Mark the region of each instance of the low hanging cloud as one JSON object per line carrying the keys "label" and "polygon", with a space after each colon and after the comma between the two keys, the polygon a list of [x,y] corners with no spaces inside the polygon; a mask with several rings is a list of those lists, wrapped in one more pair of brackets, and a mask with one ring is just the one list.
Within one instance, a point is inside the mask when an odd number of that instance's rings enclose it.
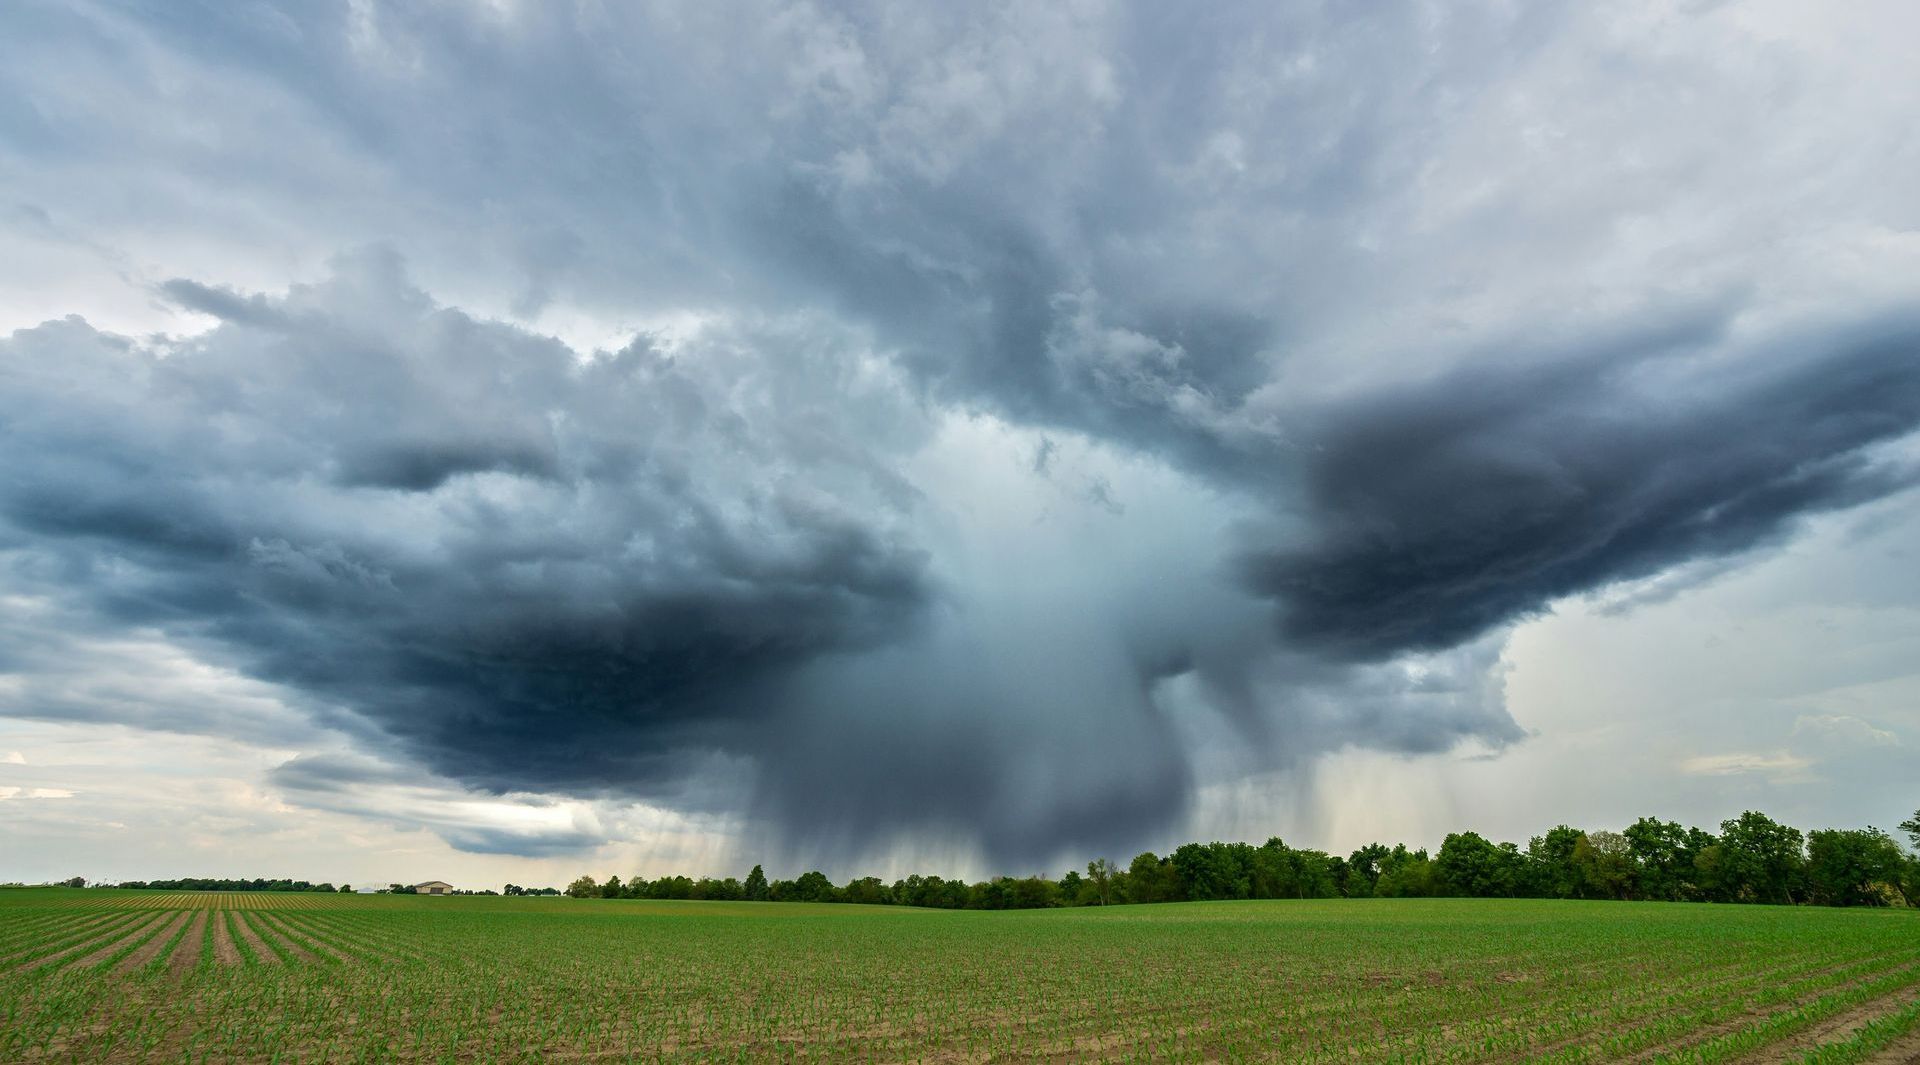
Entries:
{"label": "low hanging cloud", "polygon": [[1750,550],[1783,537],[1803,515],[1852,506],[1912,485],[1920,469],[1872,450],[1920,426],[1920,321],[1906,315],[1782,337],[1737,354],[1705,337],[1667,347],[1604,349],[1558,365],[1460,373],[1304,413],[1306,534],[1295,542],[1252,554],[1244,564],[1248,588],[1280,602],[1288,640],[1342,657],[1374,660],[1406,651],[1448,647],[1540,610],[1557,598]]}
{"label": "low hanging cloud", "polygon": [[582,359],[558,343],[433,306],[380,254],[343,264],[328,282],[296,290],[162,352],[66,321],[19,333],[5,343],[5,544],[15,571],[66,601],[86,603],[97,626],[149,626],[224,663],[377,724],[423,763],[494,789],[570,787],[648,792],[677,780],[677,751],[714,747],[717,734],[775,709],[765,692],[782,674],[820,655],[875,646],[913,628],[930,599],[925,556],[890,526],[908,500],[870,455],[887,435],[854,439],[805,395],[835,393],[845,380],[790,348],[786,367],[753,377],[725,347],[669,359],[642,342]]}

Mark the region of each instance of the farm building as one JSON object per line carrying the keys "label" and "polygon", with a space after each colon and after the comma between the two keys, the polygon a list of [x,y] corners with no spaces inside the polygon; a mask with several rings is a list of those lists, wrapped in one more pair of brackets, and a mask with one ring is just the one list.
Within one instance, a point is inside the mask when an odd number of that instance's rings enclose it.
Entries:
{"label": "farm building", "polygon": [[452,885],[442,881],[429,881],[414,885],[415,893],[423,895],[451,895],[454,889]]}

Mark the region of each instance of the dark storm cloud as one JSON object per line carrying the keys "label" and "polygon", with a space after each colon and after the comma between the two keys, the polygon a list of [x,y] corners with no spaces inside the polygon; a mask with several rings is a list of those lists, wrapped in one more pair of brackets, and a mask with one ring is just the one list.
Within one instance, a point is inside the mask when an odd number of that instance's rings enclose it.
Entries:
{"label": "dark storm cloud", "polygon": [[335,754],[318,754],[297,757],[275,768],[269,776],[272,782],[282,787],[307,792],[342,792],[372,785],[402,785],[418,783],[420,776],[418,772],[364,758]]}
{"label": "dark storm cloud", "polygon": [[[260,678],[344,707],[398,740],[418,762],[480,787],[660,793],[687,768],[678,752],[727,746],[744,722],[781,711],[766,691],[782,674],[821,655],[880,645],[912,631],[929,598],[924,555],[891,528],[898,513],[868,486],[866,450],[885,436],[841,437],[818,421],[829,369],[793,347],[749,389],[730,379],[749,370],[740,352],[702,351],[680,365],[640,342],[581,361],[558,343],[430,305],[384,254],[344,262],[330,280],[280,299],[239,301],[254,310],[163,354],[135,348],[73,320],[19,333],[4,343],[0,538],[104,627],[155,624]],[[802,461],[785,442],[795,427],[835,444]]]}
{"label": "dark storm cloud", "polygon": [[1247,586],[1282,603],[1287,641],[1344,658],[1376,659],[1407,651],[1449,647],[1544,607],[1556,598],[1753,548],[1781,537],[1797,517],[1872,500],[1914,482],[1912,468],[1875,459],[1869,449],[1920,427],[1920,324],[1906,316],[1877,326],[1834,329],[1778,340],[1736,361],[1717,350],[1603,350],[1566,364],[1451,373],[1434,382],[1395,388],[1306,414],[1299,438],[1312,442],[1305,463],[1304,537],[1254,555],[1245,564]]}

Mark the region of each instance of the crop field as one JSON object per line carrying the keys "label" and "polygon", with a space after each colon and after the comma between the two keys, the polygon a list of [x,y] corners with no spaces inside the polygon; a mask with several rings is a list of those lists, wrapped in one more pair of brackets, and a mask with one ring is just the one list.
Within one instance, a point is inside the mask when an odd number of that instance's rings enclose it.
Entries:
{"label": "crop field", "polygon": [[1008,912],[941,911],[826,905],[20,889],[0,892],[0,1061],[374,1062],[819,1060],[904,1061],[1101,1060],[1831,1062],[1920,1060],[1920,914],[1907,911],[1482,900],[1404,900],[1212,903]]}

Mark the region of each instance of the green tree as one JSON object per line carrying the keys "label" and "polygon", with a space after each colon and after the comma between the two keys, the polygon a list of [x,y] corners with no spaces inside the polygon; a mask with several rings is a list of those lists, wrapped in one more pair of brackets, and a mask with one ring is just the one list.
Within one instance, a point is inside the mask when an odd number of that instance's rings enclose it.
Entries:
{"label": "green tree", "polygon": [[876,905],[892,903],[893,898],[889,889],[879,878],[871,876],[852,880],[840,893],[843,902]]}
{"label": "green tree", "polygon": [[1094,890],[1099,905],[1106,905],[1111,903],[1115,875],[1117,871],[1111,862],[1104,857],[1088,863],[1087,878]]}
{"label": "green tree", "polygon": [[1512,874],[1502,850],[1477,833],[1469,831],[1447,835],[1435,859],[1436,872],[1443,887],[1450,894],[1469,897],[1497,897],[1511,895],[1513,890]]}
{"label": "green tree", "polygon": [[1380,876],[1375,884],[1375,893],[1381,898],[1422,897],[1435,897],[1442,893],[1444,886],[1433,863],[1424,849],[1411,851],[1400,843],[1382,860]]}
{"label": "green tree", "polygon": [[1089,887],[1080,873],[1076,870],[1069,870],[1058,882],[1061,904],[1070,906],[1083,904],[1082,897],[1089,892]]}
{"label": "green tree", "polygon": [[829,902],[836,901],[836,891],[834,886],[822,872],[811,871],[801,875],[795,882],[791,901],[814,902]]}
{"label": "green tree", "polygon": [[1914,848],[1920,851],[1920,811],[1916,811],[1913,817],[1900,823],[1898,827],[1901,831],[1907,834]]}
{"label": "green tree", "polygon": [[1583,834],[1575,847],[1573,861],[1580,874],[1584,896],[1620,900],[1634,899],[1637,894],[1636,869],[1630,843],[1623,834],[1604,830]]}
{"label": "green tree", "polygon": [[1373,897],[1378,879],[1384,870],[1382,864],[1392,853],[1391,849],[1375,841],[1351,853],[1346,863],[1346,876],[1342,885],[1343,893],[1349,897]]}
{"label": "green tree", "polygon": [[769,894],[769,884],[761,865],[756,864],[749,873],[744,886],[745,898],[751,901],[767,901]]}
{"label": "green tree", "polygon": [[1180,901],[1182,897],[1179,879],[1170,862],[1163,860],[1152,852],[1143,852],[1131,861],[1127,874],[1128,900],[1135,903],[1146,903]]}
{"label": "green tree", "polygon": [[1585,833],[1563,824],[1530,841],[1527,853],[1533,867],[1532,880],[1538,894],[1558,898],[1582,898],[1583,879],[1574,861],[1574,853]]}
{"label": "green tree", "polygon": [[1279,837],[1272,837],[1250,855],[1250,897],[1264,899],[1302,897],[1303,893],[1293,853]]}
{"label": "green tree", "polygon": [[1205,844],[1191,843],[1183,845],[1175,851],[1170,860],[1179,882],[1178,898],[1199,901],[1249,898],[1251,888],[1248,864],[1252,849],[1243,844],[1229,844],[1215,842]]}
{"label": "green tree", "polygon": [[[599,890],[595,880],[590,875],[583,875],[572,882],[566,890],[568,896],[576,898],[590,898],[599,896]],[[399,885],[395,885],[396,890]]]}
{"label": "green tree", "polygon": [[1008,882],[1007,889],[1009,894],[1008,905],[1012,908],[1032,909],[1053,907],[1061,904],[1061,886],[1049,879],[1037,875]]}
{"label": "green tree", "polygon": [[1792,904],[1804,877],[1804,839],[1799,830],[1778,823],[1756,811],[1746,811],[1737,818],[1724,821],[1721,826],[1722,870],[1723,884],[1733,899],[1740,900]]}
{"label": "green tree", "polygon": [[1810,901],[1834,906],[1886,905],[1890,891],[1904,897],[1903,882],[1908,860],[1892,837],[1878,829],[1870,827],[1862,830],[1815,830],[1807,834],[1807,876]]}
{"label": "green tree", "polygon": [[1635,866],[1641,897],[1656,900],[1674,901],[1689,898],[1693,887],[1692,857],[1685,830],[1677,823],[1643,816],[1622,833]]}

